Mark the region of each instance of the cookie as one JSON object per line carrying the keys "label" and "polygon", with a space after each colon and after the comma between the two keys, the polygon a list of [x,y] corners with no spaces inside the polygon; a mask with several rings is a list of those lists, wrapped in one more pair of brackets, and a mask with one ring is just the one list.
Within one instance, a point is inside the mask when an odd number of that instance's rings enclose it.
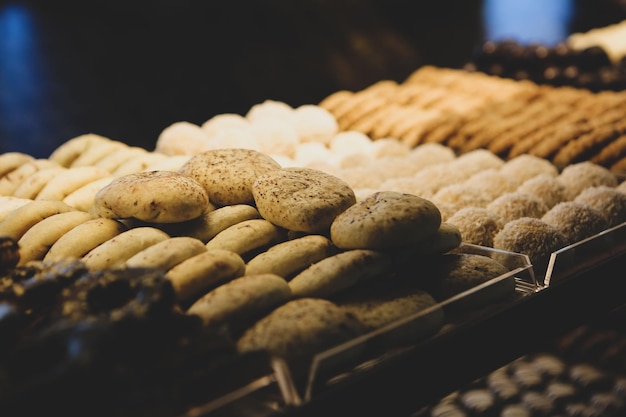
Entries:
{"label": "cookie", "polygon": [[571,199],[574,199],[580,192],[589,187],[604,186],[613,187],[617,186],[618,182],[616,175],[608,169],[599,165],[593,163],[589,161],[585,161],[570,165],[564,168],[557,178],[559,182],[567,188]]}
{"label": "cookie", "polygon": [[262,217],[276,225],[292,231],[298,231],[312,233],[323,233],[328,231],[331,224],[337,216],[356,202],[356,197],[351,187],[345,182],[337,177],[318,170],[307,168],[282,168],[259,176],[252,186],[252,191],[257,208]]}
{"label": "cookie", "polygon": [[223,206],[237,204],[250,204],[254,202],[252,191],[252,185],[259,176],[280,169],[280,165],[272,158],[260,152],[249,149],[237,149],[217,149],[204,152],[194,156],[180,168],[179,173],[195,179],[205,188],[212,203],[218,206]]}
{"label": "cookie", "polygon": [[333,246],[331,241],[327,237],[320,235],[306,235],[276,244],[271,247],[266,251],[259,254],[247,262],[245,274],[250,275],[270,273],[280,276],[288,280],[298,273],[315,263],[333,254],[336,250]]}
{"label": "cookie", "polygon": [[212,327],[227,326],[235,333],[243,323],[249,323],[263,316],[275,308],[291,300],[291,292],[287,282],[281,277],[270,273],[264,274],[249,275],[236,278],[213,289],[196,301],[187,309],[186,313],[199,316],[202,320],[205,326]]}
{"label": "cookie", "polygon": [[116,219],[126,219],[131,218],[154,223],[172,223],[185,221],[199,217],[209,205],[209,200],[207,192],[201,184],[193,178],[173,171],[148,171],[123,176],[115,179],[96,194],[94,204],[91,210],[94,216]]}
{"label": "cookie", "polygon": [[419,242],[434,234],[438,229],[441,222],[441,215],[435,204],[428,200],[414,195],[388,191],[382,191],[373,194],[350,207],[336,217],[330,227],[330,234],[332,242],[338,247],[344,249],[383,249],[403,246]]}
{"label": "cookie", "polygon": [[386,254],[377,251],[358,249],[338,253],[325,258],[313,264],[288,281],[294,297],[316,297],[325,298],[372,279],[393,273],[391,257]]}
{"label": "cookie", "polygon": [[[552,253],[566,246],[568,241],[559,230],[538,218],[523,217],[508,222],[504,226],[495,236],[493,247],[499,250],[527,255],[532,264],[536,274],[541,275],[545,273]],[[518,261],[505,255],[494,254],[494,257],[511,269],[521,266],[516,264],[509,263]]]}
{"label": "cookie", "polygon": [[602,212],[585,203],[573,201],[565,201],[555,205],[547,213],[542,216],[541,220],[554,227],[561,232],[566,239],[568,244],[573,244],[607,229],[609,225],[607,220]]}
{"label": "cookie", "polygon": [[488,247],[493,247],[493,239],[497,232],[504,226],[505,222],[501,216],[485,208],[475,207],[467,207],[457,211],[449,217],[446,221],[451,224],[455,225],[459,230],[463,242],[476,245]]}
{"label": "cookie", "polygon": [[600,212],[607,221],[609,227],[614,227],[626,222],[626,195],[621,192],[614,187],[602,185],[589,187],[580,192],[573,201],[587,204]]}
{"label": "cookie", "polygon": [[358,318],[368,331],[373,331],[385,328],[385,332],[378,336],[376,340],[385,339],[386,343],[397,344],[404,342],[413,343],[437,332],[443,325],[445,321],[445,313],[429,292],[398,282],[378,282],[352,292],[334,302]]}
{"label": "cookie", "polygon": [[[451,253],[442,255],[431,262],[428,267],[428,271],[433,274],[429,287],[436,300],[445,300],[465,292],[494,279],[508,274],[509,268],[492,258],[484,255],[465,253]],[[483,306],[488,303],[514,295],[515,291],[515,278],[511,276],[499,281],[494,281],[493,285],[484,287],[472,295],[464,297],[463,304],[474,306]]]}
{"label": "cookie", "polygon": [[355,316],[339,306],[327,300],[314,298],[303,298],[290,301],[277,308],[257,322],[243,333],[236,343],[238,351],[245,352],[260,350],[266,350],[273,356],[281,358],[287,362],[296,378],[305,376],[314,355],[351,340],[365,333],[364,327]]}

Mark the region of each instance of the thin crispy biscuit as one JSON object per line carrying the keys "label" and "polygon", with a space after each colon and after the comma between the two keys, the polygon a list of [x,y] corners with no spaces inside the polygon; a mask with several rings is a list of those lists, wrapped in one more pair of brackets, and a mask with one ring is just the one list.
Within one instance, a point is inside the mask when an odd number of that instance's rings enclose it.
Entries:
{"label": "thin crispy biscuit", "polygon": [[377,110],[383,107],[387,102],[387,100],[383,98],[374,96],[369,99],[364,101],[353,107],[351,111],[338,120],[339,128],[341,131],[350,130],[352,125],[362,119],[368,117]]}
{"label": "thin crispy biscuit", "polygon": [[385,106],[378,108],[370,114],[366,118],[362,118],[354,123],[350,128],[351,130],[361,132],[369,136],[372,136],[372,132],[381,121],[386,119],[388,115],[394,113],[400,106],[394,103],[390,103]]}
{"label": "thin crispy biscuit", "polygon": [[447,140],[454,135],[458,128],[462,125],[463,119],[461,115],[450,114],[450,117],[443,122],[439,124],[432,129],[428,132],[426,134],[424,138],[424,143],[437,143],[446,144]]}
{"label": "thin crispy biscuit", "polygon": [[497,138],[490,143],[488,149],[494,153],[500,155],[508,155],[510,149],[517,144],[522,142],[528,137],[554,123],[557,123],[562,117],[568,113],[570,107],[562,106],[557,106],[554,110],[550,109],[544,113],[532,118],[525,123],[521,123],[509,132],[509,135],[517,139],[513,144],[505,135]]}
{"label": "thin crispy biscuit", "polygon": [[626,173],[626,157],[623,157],[616,162],[611,165],[609,169],[612,172],[618,174],[622,174]]}
{"label": "thin crispy biscuit", "polygon": [[588,124],[584,124],[576,124],[563,126],[560,130],[556,131],[545,140],[537,144],[534,148],[530,149],[528,153],[543,158],[549,159],[563,146],[575,138],[588,132],[592,129]]}
{"label": "thin crispy biscuit", "polygon": [[407,103],[413,105],[427,109],[428,108],[436,107],[438,101],[442,100],[445,96],[450,94],[448,90],[444,88],[436,87],[432,87],[424,90],[421,94],[414,96],[413,100]]}
{"label": "thin crispy biscuit", "polygon": [[445,114],[441,114],[423,124],[416,125],[402,136],[402,141],[412,147],[416,146],[423,143],[426,143],[426,139],[429,134],[440,125],[446,123],[449,115]]}
{"label": "thin crispy biscuit", "polygon": [[403,105],[407,105],[415,101],[417,97],[425,92],[429,87],[426,85],[419,83],[415,83],[413,84],[406,84],[401,86],[397,91],[397,93],[394,97],[394,102]]}
{"label": "thin crispy biscuit", "polygon": [[580,136],[571,141],[561,148],[556,154],[553,159],[553,163],[560,169],[570,164],[587,160],[599,149],[619,137],[624,130],[623,126],[603,125],[586,134]]}
{"label": "thin crispy biscuit", "polygon": [[581,114],[576,111],[566,115],[557,122],[550,124],[530,134],[513,145],[508,151],[508,158],[510,159],[520,155],[528,153],[538,144],[548,139],[553,135],[558,134],[557,131],[582,122]]}
{"label": "thin crispy biscuit", "polygon": [[331,94],[322,100],[318,105],[319,106],[332,113],[333,113],[336,108],[341,105],[345,101],[351,98],[354,94],[353,92],[346,90],[340,90]]}
{"label": "thin crispy biscuit", "polygon": [[417,109],[412,106],[406,106],[404,112],[404,118],[394,125],[390,133],[391,137],[400,139],[408,132],[417,125],[423,125],[433,120],[441,115],[441,112],[437,110],[429,110]]}
{"label": "thin crispy biscuit", "polygon": [[590,158],[591,162],[607,167],[609,167],[618,161],[626,156],[626,134],[621,134],[621,135],[608,144],[603,148],[595,155]]}
{"label": "thin crispy biscuit", "polygon": [[343,118],[352,111],[360,105],[370,99],[370,96],[366,95],[361,92],[358,92],[353,94],[350,98],[345,100],[335,107],[331,113],[333,114],[340,124],[342,119]]}
{"label": "thin crispy biscuit", "polygon": [[379,122],[374,128],[371,133],[371,138],[376,139],[381,138],[389,136],[392,129],[395,125],[401,121],[404,115],[400,107],[395,107],[395,111],[389,113],[385,119],[379,121]]}

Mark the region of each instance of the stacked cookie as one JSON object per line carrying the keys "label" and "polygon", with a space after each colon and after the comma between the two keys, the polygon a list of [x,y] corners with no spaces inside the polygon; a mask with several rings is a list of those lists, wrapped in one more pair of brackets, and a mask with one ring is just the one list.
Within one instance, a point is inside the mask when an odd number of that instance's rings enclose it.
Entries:
{"label": "stacked cookie", "polygon": [[[381,190],[357,199],[352,187],[341,178],[313,168],[283,167],[267,155],[247,148],[213,149],[180,159],[146,151],[134,151],[116,142],[92,134],[70,140],[53,153],[49,160],[60,173],[72,172],[82,167],[96,167],[106,173],[97,178],[76,176],[78,180],[57,182],[49,176],[41,176],[41,190],[54,189],[43,198],[22,198],[15,204],[14,196],[7,196],[0,234],[17,243],[17,260],[13,246],[8,245],[8,266],[20,269],[73,259],[91,273],[142,268],[161,270],[172,291],[177,306],[188,315],[200,318],[205,326],[230,336],[242,353],[264,349],[287,360],[299,376],[304,374],[311,356],[327,348],[420,314],[387,343],[410,343],[437,332],[446,320],[439,302],[507,273],[509,269],[491,258],[476,254],[450,254],[461,245],[461,234],[456,226],[442,222],[440,209],[430,200],[411,194]],[[5,184],[16,189],[47,168],[33,169],[29,176],[23,167],[34,163],[26,154],[6,155]],[[510,275],[492,291],[468,304],[467,308],[483,307],[516,295],[515,279]],[[67,203],[67,196],[87,185],[91,191],[89,202],[76,207]],[[133,172],[121,174],[118,168],[103,168],[113,155],[122,160],[123,151],[134,154],[118,164]],[[421,259],[430,272],[425,275],[414,275],[414,259]],[[312,322],[295,321],[291,318],[305,314]],[[106,185],[91,187],[102,180]],[[171,169],[156,169],[161,164]]]}

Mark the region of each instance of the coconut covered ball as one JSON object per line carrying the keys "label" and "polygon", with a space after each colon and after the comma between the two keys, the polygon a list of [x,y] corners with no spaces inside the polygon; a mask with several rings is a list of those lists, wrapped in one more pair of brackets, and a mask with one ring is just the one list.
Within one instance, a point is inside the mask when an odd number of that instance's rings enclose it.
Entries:
{"label": "coconut covered ball", "polygon": [[411,150],[410,146],[406,144],[406,143],[394,138],[381,138],[374,141],[369,148],[369,152],[374,158],[389,157],[405,157],[410,154]]}
{"label": "coconut covered ball", "polygon": [[617,190],[625,194],[626,194],[626,181],[624,181],[619,184],[619,185],[615,187],[616,189]]}
{"label": "coconut covered ball", "polygon": [[548,206],[539,199],[531,194],[518,192],[518,191],[504,194],[494,200],[485,207],[501,217],[507,222],[523,217],[541,218],[548,210]]}
{"label": "coconut covered ball", "polygon": [[[551,254],[567,245],[567,240],[558,229],[537,218],[527,217],[522,217],[506,223],[502,229],[495,235],[493,248],[500,250],[517,253],[524,254],[528,256],[535,270],[541,274],[545,273]],[[502,263],[506,264],[510,263],[509,258],[499,254],[494,254]],[[508,265],[511,269],[521,265]]]}
{"label": "coconut covered ball", "polygon": [[478,172],[488,169],[499,169],[506,163],[501,158],[486,149],[476,149],[469,152],[459,155],[453,163],[454,168],[463,171],[468,177]]}
{"label": "coconut covered ball", "polygon": [[213,116],[202,124],[201,127],[210,138],[211,138],[224,129],[247,129],[249,122],[245,117],[235,113],[224,113]]}
{"label": "coconut covered ball", "polygon": [[412,149],[406,157],[409,160],[419,169],[432,165],[449,162],[455,160],[456,156],[454,152],[451,148],[435,142],[421,144]]}
{"label": "coconut covered ball", "polygon": [[612,187],[606,186],[597,186],[595,187],[590,187],[584,190],[576,197],[574,201],[587,204],[596,209],[603,214],[608,223],[609,227],[613,227],[626,222],[626,195]]}
{"label": "coconut covered ball", "polygon": [[608,228],[608,223],[602,213],[589,205],[584,203],[572,201],[565,201],[557,204],[548,211],[542,218],[543,221],[559,230],[565,236],[568,244],[572,244],[594,235]]}
{"label": "coconut covered ball", "polygon": [[364,188],[383,189],[383,185],[387,180],[387,176],[382,172],[371,170],[369,167],[364,166],[360,167],[343,168],[337,171],[336,175],[349,184],[353,188]]}
{"label": "coconut covered ball", "polygon": [[291,121],[294,116],[294,109],[286,103],[275,100],[266,100],[252,106],[248,111],[245,116],[249,121],[254,122],[263,119],[276,119],[288,121]]}
{"label": "coconut covered ball", "polygon": [[199,126],[192,123],[182,121],[176,122],[165,128],[158,136],[155,147],[155,151],[169,156],[182,155],[192,155],[206,150],[209,142],[209,138],[205,131]]}
{"label": "coconut covered ball", "polygon": [[369,163],[369,167],[373,170],[383,172],[387,178],[392,178],[410,176],[414,176],[418,174],[421,168],[415,164],[412,160],[405,157],[397,156],[387,156],[378,158]]}
{"label": "coconut covered ball", "polygon": [[559,175],[558,169],[548,160],[529,154],[523,154],[509,160],[500,168],[501,172],[518,179],[523,182],[535,176],[542,174],[547,174],[555,177]]}
{"label": "coconut covered ball", "polygon": [[454,184],[441,188],[432,198],[436,204],[444,203],[449,204],[459,209],[467,207],[485,207],[491,200],[481,189],[465,185],[466,184]]}
{"label": "coconut covered ball", "polygon": [[428,166],[417,172],[413,178],[416,184],[419,184],[419,187],[429,191],[430,195],[433,196],[440,189],[446,186],[458,183],[462,183],[468,176],[461,170],[454,169],[451,162],[445,163]]}
{"label": "coconut covered ball", "polygon": [[504,227],[505,223],[503,219],[498,215],[482,207],[467,207],[459,210],[447,218],[446,222],[454,225],[460,230],[463,242],[488,247],[493,247],[493,240],[495,235]]}
{"label": "coconut covered ball", "polygon": [[484,195],[491,199],[494,199],[505,193],[512,192],[516,190],[520,183],[517,179],[501,172],[497,169],[491,168],[479,172],[471,176],[464,184],[467,186],[480,189]]}
{"label": "coconut covered ball", "polygon": [[298,131],[288,121],[277,119],[260,119],[250,123],[249,130],[251,134],[255,136],[261,152],[268,154],[284,155],[293,158],[299,143]]}
{"label": "coconut covered ball", "polygon": [[567,188],[554,176],[547,174],[541,174],[527,180],[518,187],[516,191],[533,195],[538,198],[546,204],[549,209],[553,207],[557,204],[569,200],[569,193]]}
{"label": "coconut covered ball", "polygon": [[338,123],[334,115],[325,109],[316,105],[303,105],[296,108],[293,113],[293,124],[298,133],[300,142],[316,142],[328,145],[332,139],[339,131]]}
{"label": "coconut covered ball", "polygon": [[589,161],[577,163],[565,167],[558,177],[558,179],[569,191],[570,199],[574,199],[577,195],[585,189],[590,187],[603,186],[615,187],[618,185],[617,176],[608,169],[602,166]]}

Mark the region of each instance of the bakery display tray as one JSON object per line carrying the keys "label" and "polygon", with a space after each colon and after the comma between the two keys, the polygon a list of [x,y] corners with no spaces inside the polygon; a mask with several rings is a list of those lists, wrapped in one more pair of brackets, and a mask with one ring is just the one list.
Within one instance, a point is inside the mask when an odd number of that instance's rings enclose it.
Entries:
{"label": "bakery display tray", "polygon": [[[287,366],[280,360],[272,364],[273,373],[225,396],[190,411],[181,417],[293,415],[345,415],[349,413],[366,413],[370,415],[405,415],[423,405],[530,351],[537,349],[556,335],[622,304],[623,300],[619,292],[619,271],[626,267],[626,224],[622,224],[553,253],[545,277],[537,277],[527,257],[519,254],[507,254],[520,263],[521,267],[440,303],[432,308],[443,308],[447,319],[443,328],[435,334],[405,345],[390,348],[383,342],[393,334],[399,334],[420,320],[424,320],[432,309],[421,312],[391,325],[316,355],[306,380],[294,380]],[[512,276],[516,282],[516,297],[470,311],[462,307],[464,303]],[[463,244],[459,251],[490,256],[499,251],[491,248]]]}
{"label": "bakery display tray", "polygon": [[[426,353],[434,345],[444,343],[456,334],[488,317],[497,316],[502,311],[510,308],[540,289],[527,256],[469,244],[463,244],[456,250],[461,253],[472,253],[491,257],[495,254],[509,258],[521,266],[404,319],[315,355],[308,374],[300,378],[294,378],[289,368],[283,361],[273,360],[272,373],[252,381],[247,385],[189,411],[180,417],[205,417],[217,415],[270,415],[276,413],[292,412],[357,382],[376,377],[377,372],[392,363],[402,362],[406,358],[422,352],[427,356],[433,353]],[[480,302],[481,297],[490,297],[491,291],[510,279],[515,280],[515,293],[490,303]],[[435,334],[429,333],[428,318],[440,311],[444,313],[445,323]]]}

